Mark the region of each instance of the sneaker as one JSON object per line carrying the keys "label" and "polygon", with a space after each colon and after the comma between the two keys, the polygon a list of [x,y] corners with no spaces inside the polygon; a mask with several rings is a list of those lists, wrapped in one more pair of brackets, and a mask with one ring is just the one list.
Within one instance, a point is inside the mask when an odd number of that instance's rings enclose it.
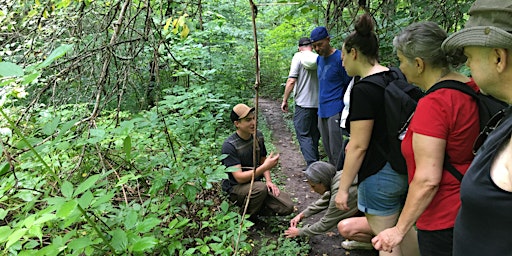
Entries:
{"label": "sneaker", "polygon": [[372,244],[370,243],[362,242],[351,240],[346,240],[341,243],[342,248],[346,249],[347,250],[352,250],[356,249],[365,250],[371,250],[374,248]]}

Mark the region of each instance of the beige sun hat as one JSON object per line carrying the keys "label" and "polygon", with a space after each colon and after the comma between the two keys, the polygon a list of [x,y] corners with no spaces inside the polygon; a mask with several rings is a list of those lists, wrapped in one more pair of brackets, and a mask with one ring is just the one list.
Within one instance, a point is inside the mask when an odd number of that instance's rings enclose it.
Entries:
{"label": "beige sun hat", "polygon": [[465,23],[465,28],[449,36],[442,44],[442,48],[446,53],[465,46],[477,46],[503,48],[508,49],[512,49],[512,1],[508,0],[477,0],[472,6],[469,11],[470,19]]}

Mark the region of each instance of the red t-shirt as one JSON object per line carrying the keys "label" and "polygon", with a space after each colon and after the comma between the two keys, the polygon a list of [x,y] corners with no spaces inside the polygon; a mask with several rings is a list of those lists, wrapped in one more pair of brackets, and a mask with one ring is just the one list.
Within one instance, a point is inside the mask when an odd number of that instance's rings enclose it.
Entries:
{"label": "red t-shirt", "polygon": [[[416,133],[446,140],[446,150],[450,158],[450,163],[458,170],[464,174],[470,165],[473,158],[472,149],[473,143],[479,133],[478,106],[472,97],[462,92],[452,89],[440,89],[428,94],[419,101],[416,110],[408,128],[407,133],[402,143],[402,151],[408,167],[409,183],[414,175],[416,168],[412,146],[412,134]],[[416,222],[418,229],[425,230],[440,230],[454,227],[454,223],[460,206],[460,182],[447,171],[443,170],[439,188],[432,201]],[[478,91],[476,84],[472,81],[467,83],[473,90]]]}

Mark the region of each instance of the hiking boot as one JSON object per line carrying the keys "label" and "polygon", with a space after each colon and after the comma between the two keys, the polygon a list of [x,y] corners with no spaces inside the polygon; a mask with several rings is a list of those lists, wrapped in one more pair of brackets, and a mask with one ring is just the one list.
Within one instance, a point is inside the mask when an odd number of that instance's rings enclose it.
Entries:
{"label": "hiking boot", "polygon": [[371,250],[374,248],[372,244],[370,243],[362,242],[351,240],[346,240],[341,243],[342,248],[346,249],[347,250],[352,250],[356,249],[365,250]]}

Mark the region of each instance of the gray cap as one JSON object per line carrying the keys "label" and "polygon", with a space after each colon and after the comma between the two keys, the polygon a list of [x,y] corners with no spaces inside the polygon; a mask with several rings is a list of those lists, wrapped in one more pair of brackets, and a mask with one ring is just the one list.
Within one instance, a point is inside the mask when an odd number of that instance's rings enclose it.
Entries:
{"label": "gray cap", "polygon": [[319,184],[323,184],[327,189],[330,189],[331,184],[332,180],[336,173],[336,168],[331,164],[326,162],[320,161],[318,161],[313,163],[306,169],[305,174],[306,178],[313,183]]}

